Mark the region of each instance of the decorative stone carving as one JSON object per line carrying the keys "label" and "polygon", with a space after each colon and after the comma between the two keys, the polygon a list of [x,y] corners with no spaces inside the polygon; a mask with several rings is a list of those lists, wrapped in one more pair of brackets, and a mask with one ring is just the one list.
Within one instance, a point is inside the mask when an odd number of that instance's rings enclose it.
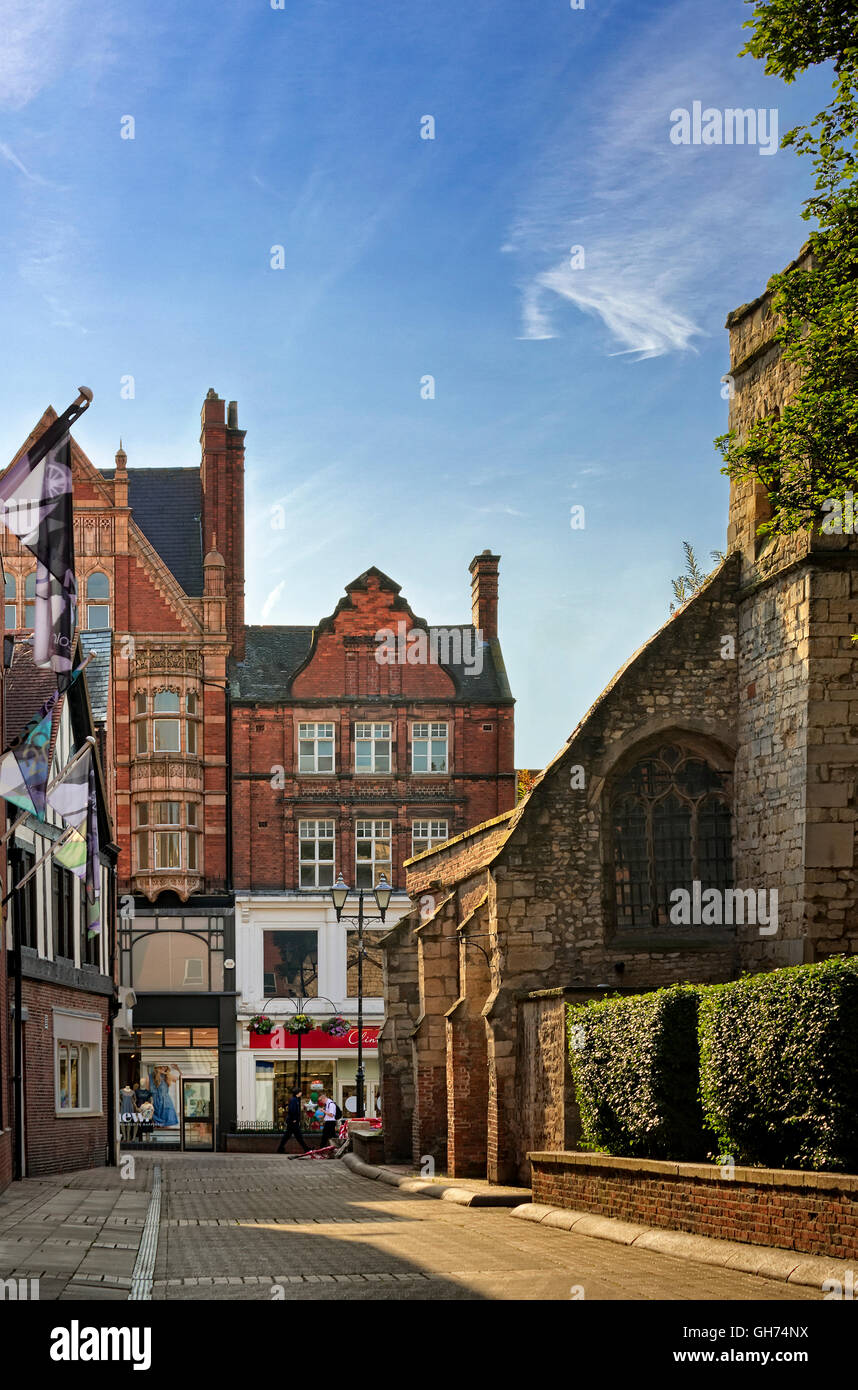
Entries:
{"label": "decorative stone carving", "polygon": [[154,901],[159,894],[165,891],[174,891],[184,903],[190,895],[198,891],[202,885],[202,879],[197,875],[177,871],[169,873],[151,872],[141,872],[133,875],[134,890]]}

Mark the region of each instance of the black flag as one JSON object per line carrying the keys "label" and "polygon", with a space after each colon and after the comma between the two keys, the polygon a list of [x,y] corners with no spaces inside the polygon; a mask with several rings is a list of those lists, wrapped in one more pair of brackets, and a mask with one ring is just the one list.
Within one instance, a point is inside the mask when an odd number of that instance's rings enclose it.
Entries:
{"label": "black flag", "polygon": [[58,439],[52,427],[12,467],[0,483],[0,519],[37,558],[34,633],[34,663],[67,676],[71,671],[77,604],[77,588],[74,571],[72,490],[70,438],[66,427]]}

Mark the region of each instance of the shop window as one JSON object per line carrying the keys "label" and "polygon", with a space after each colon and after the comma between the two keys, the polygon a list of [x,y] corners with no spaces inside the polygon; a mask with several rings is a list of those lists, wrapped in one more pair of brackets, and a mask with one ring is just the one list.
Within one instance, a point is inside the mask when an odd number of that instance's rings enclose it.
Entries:
{"label": "shop window", "polygon": [[106,574],[99,572],[94,572],[88,576],[86,593],[87,601],[87,627],[91,630],[101,630],[110,628],[110,608],[109,603],[110,591],[109,580]]}
{"label": "shop window", "polygon": [[263,969],[264,977],[263,990],[266,997],[316,997],[318,993],[318,932],[302,930],[277,931],[264,930],[263,935]]}
{"label": "shop window", "polygon": [[301,889],[330,888],[334,881],[335,828],[333,820],[299,821],[299,880]]}
{"label": "shop window", "polygon": [[717,769],[698,753],[677,745],[665,745],[644,757],[616,781],[611,791],[611,823],[613,839],[613,872],[617,927],[622,928],[657,928],[670,926],[671,894],[677,888],[692,892],[694,882],[723,891],[732,886],[732,856],[729,773]]}
{"label": "shop window", "polygon": [[356,824],[355,849],[356,859],[356,888],[372,888],[383,871],[388,881],[392,883],[391,852],[391,820],[358,820]]}

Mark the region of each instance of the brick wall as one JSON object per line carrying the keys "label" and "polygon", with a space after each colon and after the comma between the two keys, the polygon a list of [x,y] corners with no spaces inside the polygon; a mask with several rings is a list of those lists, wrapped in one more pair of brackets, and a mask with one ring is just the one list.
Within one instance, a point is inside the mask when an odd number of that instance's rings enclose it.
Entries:
{"label": "brick wall", "polygon": [[[108,1024],[108,1001],[106,997],[25,978],[23,982],[23,1003],[29,1014],[24,1030],[26,1164],[28,1176],[34,1177],[105,1165],[112,1128],[107,1112]],[[101,1054],[102,1060],[101,1091],[102,1114],[84,1117],[57,1116],[54,1083],[54,1050],[53,1007],[98,1014],[102,1022]]]}
{"label": "brick wall", "polygon": [[[298,886],[298,824],[301,819],[334,819],[336,823],[336,865],[349,883],[355,880],[354,822],[358,818],[390,819],[393,844],[392,882],[403,885],[405,863],[412,856],[412,823],[416,820],[443,820],[451,837],[511,807],[515,797],[512,704],[462,698],[448,672],[436,663],[392,665],[377,663],[375,633],[418,623],[399,595],[398,587],[375,570],[349,586],[334,614],[320,622],[313,650],[282,699],[249,703],[237,698],[233,705],[233,808],[236,887],[251,890],[274,890]],[[323,776],[298,775],[298,725],[302,722],[331,722],[336,730],[335,774]],[[382,721],[392,724],[392,770],[390,774],[354,773],[354,724]],[[411,773],[411,728],[414,721],[447,723],[449,772],[429,775]],[[283,768],[282,776],[272,785],[273,770]]]}
{"label": "brick wall", "polygon": [[588,1154],[531,1152],[533,1202],[619,1219],[630,1223],[684,1231],[698,1235],[845,1259],[858,1257],[858,1176],[736,1168],[734,1178],[719,1177],[719,1170],[702,1165],[635,1160]]}

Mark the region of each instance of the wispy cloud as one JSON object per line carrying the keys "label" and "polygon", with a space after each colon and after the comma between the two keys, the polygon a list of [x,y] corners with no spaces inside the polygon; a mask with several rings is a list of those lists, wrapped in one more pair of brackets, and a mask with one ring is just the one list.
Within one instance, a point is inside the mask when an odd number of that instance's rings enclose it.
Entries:
{"label": "wispy cloud", "polygon": [[0,142],[0,156],[15,168],[29,181],[35,184],[46,186],[48,181],[29,170],[10,147],[6,142]]}
{"label": "wispy cloud", "polygon": [[569,306],[600,322],[606,333],[606,351],[642,359],[694,348],[716,276],[735,256],[737,218],[757,231],[773,225],[781,210],[767,202],[758,185],[749,207],[749,160],[757,182],[761,173],[755,149],[678,147],[669,143],[670,110],[699,98],[717,105],[759,105],[744,98],[750,89],[758,96],[759,74],[749,60],[736,61],[725,48],[721,31],[701,32],[695,11],[673,3],[623,47],[610,50],[604,70],[597,70],[545,136],[521,192],[512,225],[502,249],[520,262],[521,336],[530,339],[554,338],[570,327]]}
{"label": "wispy cloud", "polygon": [[276,606],[286,586],[286,580],[284,577],[268,595],[265,600],[262,607],[261,612],[262,621],[265,622]]}

